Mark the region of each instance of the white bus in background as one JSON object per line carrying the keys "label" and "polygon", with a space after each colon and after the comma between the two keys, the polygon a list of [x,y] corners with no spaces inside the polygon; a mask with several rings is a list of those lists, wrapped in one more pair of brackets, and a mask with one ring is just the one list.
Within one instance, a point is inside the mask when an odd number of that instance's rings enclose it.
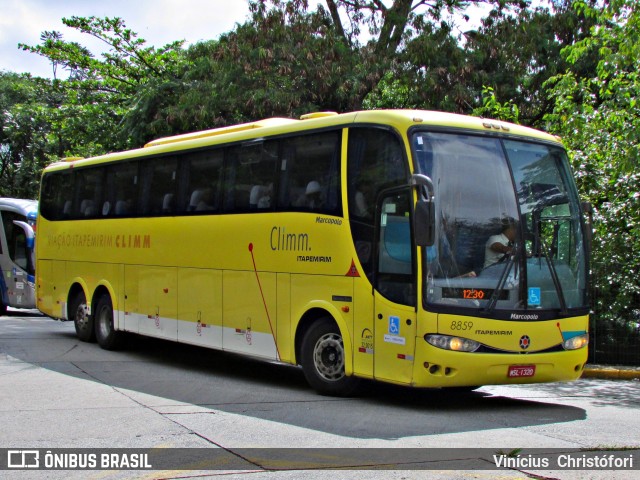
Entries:
{"label": "white bus in background", "polygon": [[0,215],[1,219],[0,246],[0,267],[2,275],[0,279],[0,314],[5,314],[8,307],[30,309],[35,308],[35,266],[34,257],[35,235],[38,202],[33,200],[6,198],[0,198]]}

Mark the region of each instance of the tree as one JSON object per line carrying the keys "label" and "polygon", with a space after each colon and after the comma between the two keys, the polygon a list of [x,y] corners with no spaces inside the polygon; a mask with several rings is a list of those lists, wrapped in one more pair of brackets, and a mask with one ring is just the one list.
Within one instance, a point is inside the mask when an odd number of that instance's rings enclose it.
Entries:
{"label": "tree", "polygon": [[[367,106],[390,107],[398,100],[404,100],[407,106],[464,113],[470,113],[479,107],[486,116],[491,112],[484,108],[486,100],[509,104],[518,111],[518,117],[523,124],[540,127],[545,114],[552,110],[552,102],[545,96],[543,85],[549,78],[565,70],[569,66],[560,55],[561,49],[588,33],[592,20],[575,12],[564,3],[555,2],[552,9],[539,6],[533,9],[520,5],[496,4],[476,30],[463,30],[464,22],[458,23],[452,21],[436,23],[432,21],[415,27],[415,35],[404,42],[398,54],[391,73],[385,76],[367,99]],[[404,93],[400,97],[392,92],[395,88]],[[392,78],[392,85],[386,82]]]}
{"label": "tree", "polygon": [[[587,36],[594,20],[571,7],[571,0],[557,0],[552,2],[550,8],[539,6],[534,9],[521,9],[514,11],[499,8],[494,10],[484,19],[478,31],[466,33],[468,41],[465,47],[468,55],[471,88],[476,96],[482,87],[490,86],[498,99],[515,103],[520,113],[520,120],[526,125],[541,127],[543,117],[553,109],[553,103],[546,95],[543,86],[548,79],[569,69],[578,67],[565,61],[560,51]],[[581,67],[593,73],[594,65],[586,64]],[[588,4],[594,5],[597,0],[587,0]]]}
{"label": "tree", "polygon": [[[391,1],[373,0],[325,0],[326,5],[330,13],[332,28],[349,50],[349,55],[358,55],[360,59],[358,82],[359,89],[354,91],[354,108],[359,108],[369,93],[377,94],[376,89],[389,91],[385,82],[398,73],[406,75],[407,71],[417,85],[426,79],[426,85],[422,82],[422,89],[416,89],[415,85],[408,85],[408,89],[414,91],[414,103],[433,104],[443,90],[447,90],[449,98],[445,105],[453,106],[460,98],[456,91],[460,75],[464,76],[461,57],[456,38],[452,34],[453,24],[451,18],[454,14],[461,14],[472,4],[494,4],[502,7],[514,4],[521,8],[527,3],[517,0],[395,0]],[[259,5],[270,3],[277,5],[283,3],[279,1],[258,0]],[[362,46],[360,39],[365,30],[369,40]],[[285,3],[296,5],[307,5],[305,1],[299,0]]]}
{"label": "tree", "polygon": [[[141,143],[153,137],[178,132],[209,128],[274,116],[295,116],[317,110],[351,110],[356,107],[362,94],[360,55],[353,55],[331,28],[331,20],[323,9],[311,13],[297,10],[290,5],[263,11],[253,4],[253,15],[250,20],[214,41],[201,42],[192,46],[186,51],[184,67],[176,79],[168,78],[151,81],[139,89],[135,97],[135,106],[126,117],[125,126],[135,132],[136,141]],[[135,130],[138,125],[147,125],[147,130]]]}
{"label": "tree", "polygon": [[364,105],[368,108],[417,108],[458,112],[469,111],[472,99],[469,93],[469,72],[464,49],[447,23],[436,26],[430,22],[421,26],[419,34],[406,42],[406,46],[399,52],[395,61],[391,68],[367,96]]}
{"label": "tree", "polygon": [[[363,107],[424,105],[424,94],[428,93],[428,100],[437,101],[444,91],[458,89],[458,65],[464,64],[464,59],[448,24],[442,21],[445,13],[459,10],[474,2],[455,0],[395,0],[391,2],[354,0],[329,0],[312,12],[305,0],[254,0],[250,2],[251,18],[217,40],[197,44],[188,49],[183,70],[174,78],[158,78],[146,83],[137,91],[135,107],[126,115],[125,124],[134,134],[135,144],[156,136],[247,121],[272,116],[295,116],[315,110],[352,111]],[[428,64],[428,88],[414,88],[422,79],[413,82],[402,105],[398,105],[399,98],[383,98],[402,84],[396,84],[401,65],[411,64],[416,52],[426,49],[438,56]],[[457,95],[446,94],[451,100],[447,106],[456,106]],[[364,43],[359,35],[366,31],[371,38]],[[411,76],[412,70],[405,67],[406,76]],[[412,47],[409,54],[402,53]]]}
{"label": "tree", "polygon": [[554,100],[554,111],[545,117],[550,129],[563,137],[571,153],[581,194],[592,203],[595,211],[595,228],[593,251],[599,318],[625,326],[640,323],[640,284],[638,277],[640,266],[640,121],[640,7],[634,0],[612,0],[604,8],[595,8],[580,1],[574,2],[574,6],[596,22],[589,35],[563,51],[564,57],[572,66],[597,61],[595,75],[581,75],[579,71],[568,71],[553,78],[548,84],[548,96]]}
{"label": "tree", "polygon": [[48,92],[46,81],[38,81],[25,74],[4,73],[0,72],[0,196],[33,198],[37,198],[39,175],[42,164],[41,159],[47,158],[49,124],[46,106],[46,99]]}
{"label": "tree", "polygon": [[[131,107],[131,99],[144,84],[160,77],[171,78],[177,70],[182,58],[182,42],[175,42],[160,49],[145,46],[145,42],[125,26],[124,21],[118,18],[73,17],[62,21],[67,25],[102,40],[108,48],[99,59],[79,43],[65,41],[60,33],[53,31],[42,32],[40,46],[20,45],[22,49],[45,56],[52,62],[54,80],[33,78],[28,75],[0,74],[0,162],[0,195],[36,198],[37,192],[41,169],[48,164],[70,155],[91,156],[126,147],[131,145],[128,132],[121,128],[122,119]],[[67,79],[59,79],[62,68],[69,74]]]}
{"label": "tree", "polygon": [[518,106],[511,100],[502,104],[497,100],[493,88],[489,87],[485,87],[483,90],[482,99],[482,106],[474,109],[473,115],[477,116],[502,120],[518,124],[520,123],[520,112]]}
{"label": "tree", "polygon": [[42,43],[36,46],[18,45],[24,50],[44,56],[51,61],[55,69],[62,67],[70,76],[64,80],[54,80],[52,89],[57,89],[64,98],[64,111],[56,117],[61,134],[70,134],[76,131],[84,142],[71,142],[76,154],[98,154],[107,151],[132,146],[128,133],[119,128],[119,124],[126,113],[133,107],[131,100],[145,84],[163,79],[174,79],[181,68],[183,58],[182,41],[176,41],[158,49],[146,46],[146,41],[129,29],[122,18],[72,17],[62,19],[64,24],[100,40],[106,47],[106,51],[99,57],[94,56],[89,50],[76,42],[66,42],[58,32],[45,32],[41,37]]}

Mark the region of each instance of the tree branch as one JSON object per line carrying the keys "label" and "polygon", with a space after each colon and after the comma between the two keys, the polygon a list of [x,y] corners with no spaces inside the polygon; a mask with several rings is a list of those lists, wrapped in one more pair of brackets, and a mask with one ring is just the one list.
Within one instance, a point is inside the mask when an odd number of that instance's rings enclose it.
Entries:
{"label": "tree branch", "polygon": [[344,30],[339,14],[338,8],[334,0],[326,0],[327,5],[333,22],[335,31],[339,37],[343,39],[345,43],[350,44]]}

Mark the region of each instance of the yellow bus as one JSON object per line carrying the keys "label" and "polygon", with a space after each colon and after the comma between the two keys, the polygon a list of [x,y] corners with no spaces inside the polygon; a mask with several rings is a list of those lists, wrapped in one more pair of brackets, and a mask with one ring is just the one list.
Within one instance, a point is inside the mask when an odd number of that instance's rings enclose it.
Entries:
{"label": "yellow bus", "polygon": [[475,387],[483,385],[558,381],[578,379],[588,356],[588,281],[586,229],[565,150],[557,138],[542,132],[497,121],[436,112],[392,110],[346,113],[318,112],[295,119],[276,118],[155,140],[136,150],[56,163],[45,169],[42,179],[37,244],[37,303],[40,310],[51,317],[74,322],[78,337],[107,349],[116,349],[127,332],[228,351],[301,366],[310,385],[322,394],[349,395],[363,378],[416,387]]}

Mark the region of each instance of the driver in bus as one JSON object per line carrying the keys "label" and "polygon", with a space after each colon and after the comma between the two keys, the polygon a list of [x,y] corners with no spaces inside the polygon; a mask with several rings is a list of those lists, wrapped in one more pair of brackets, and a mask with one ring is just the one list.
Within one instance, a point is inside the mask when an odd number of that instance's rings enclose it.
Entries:
{"label": "driver in bus", "polygon": [[484,269],[503,260],[513,252],[513,245],[516,239],[517,232],[515,219],[509,217],[502,221],[502,230],[500,234],[493,235],[487,240],[485,248],[485,258]]}

